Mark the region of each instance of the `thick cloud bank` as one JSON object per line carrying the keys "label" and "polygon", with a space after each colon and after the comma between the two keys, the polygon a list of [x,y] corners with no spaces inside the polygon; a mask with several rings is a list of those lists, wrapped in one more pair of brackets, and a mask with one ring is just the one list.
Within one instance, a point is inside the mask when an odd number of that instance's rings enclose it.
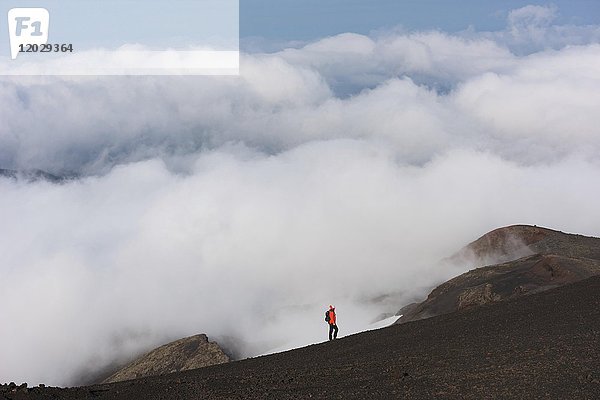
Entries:
{"label": "thick cloud bank", "polygon": [[[338,306],[341,334],[366,329],[375,317],[423,295],[433,285],[472,266],[439,267],[436,262],[492,228],[513,223],[529,223],[600,236],[600,180],[600,47],[597,27],[553,26],[553,8],[528,7],[511,12],[506,31],[493,33],[389,32],[368,37],[349,33],[272,54],[245,54],[240,78],[13,78],[0,80],[0,169],[40,169],[56,174],[77,174],[81,178],[57,184],[0,178],[0,350],[0,380],[76,384],[81,375],[169,339],[206,331],[211,337],[234,337],[246,356],[324,340],[326,332],[321,313],[329,303]],[[373,300],[386,294],[394,296],[393,304]]]}

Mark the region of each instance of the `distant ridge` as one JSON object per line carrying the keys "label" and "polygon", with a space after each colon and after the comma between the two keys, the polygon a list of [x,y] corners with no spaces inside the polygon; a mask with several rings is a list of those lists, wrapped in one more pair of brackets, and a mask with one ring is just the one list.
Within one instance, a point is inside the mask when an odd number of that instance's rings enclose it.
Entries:
{"label": "distant ridge", "polygon": [[72,178],[57,176],[44,171],[35,169],[33,170],[18,170],[4,169],[0,168],[0,177],[8,178],[18,180],[22,180],[32,182],[44,180],[53,183],[62,183]]}

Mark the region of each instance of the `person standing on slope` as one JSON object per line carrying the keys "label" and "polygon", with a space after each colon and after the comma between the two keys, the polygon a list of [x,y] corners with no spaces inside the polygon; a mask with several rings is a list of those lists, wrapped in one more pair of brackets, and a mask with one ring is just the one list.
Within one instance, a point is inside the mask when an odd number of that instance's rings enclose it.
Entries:
{"label": "person standing on slope", "polygon": [[[330,341],[337,338],[338,328],[336,322],[336,318],[335,309],[331,304],[328,311],[326,311],[325,316],[325,321],[328,322],[329,326],[329,339]],[[332,336],[333,333],[333,338]]]}

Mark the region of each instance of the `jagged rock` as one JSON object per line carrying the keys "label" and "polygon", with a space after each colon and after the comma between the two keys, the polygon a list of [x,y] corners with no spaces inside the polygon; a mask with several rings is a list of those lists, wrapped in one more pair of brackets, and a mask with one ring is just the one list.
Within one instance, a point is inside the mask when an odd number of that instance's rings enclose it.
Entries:
{"label": "jagged rock", "polygon": [[458,297],[458,308],[459,310],[474,306],[481,305],[500,300],[501,296],[498,295],[493,292],[493,287],[490,283],[486,283],[475,287],[469,288],[460,293]]}
{"label": "jagged rock", "polygon": [[212,365],[226,363],[230,361],[229,357],[222,350],[217,343],[209,342],[207,335],[202,334],[178,340],[162,346],[141,357],[109,377],[102,383],[109,383],[165,374],[200,368]]}

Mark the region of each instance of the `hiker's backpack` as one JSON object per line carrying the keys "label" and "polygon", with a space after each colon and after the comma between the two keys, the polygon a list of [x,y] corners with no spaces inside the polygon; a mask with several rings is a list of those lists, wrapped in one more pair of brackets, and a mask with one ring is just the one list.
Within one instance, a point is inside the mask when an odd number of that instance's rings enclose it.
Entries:
{"label": "hiker's backpack", "polygon": [[330,321],[330,314],[329,310],[325,312],[325,321],[328,322]]}

